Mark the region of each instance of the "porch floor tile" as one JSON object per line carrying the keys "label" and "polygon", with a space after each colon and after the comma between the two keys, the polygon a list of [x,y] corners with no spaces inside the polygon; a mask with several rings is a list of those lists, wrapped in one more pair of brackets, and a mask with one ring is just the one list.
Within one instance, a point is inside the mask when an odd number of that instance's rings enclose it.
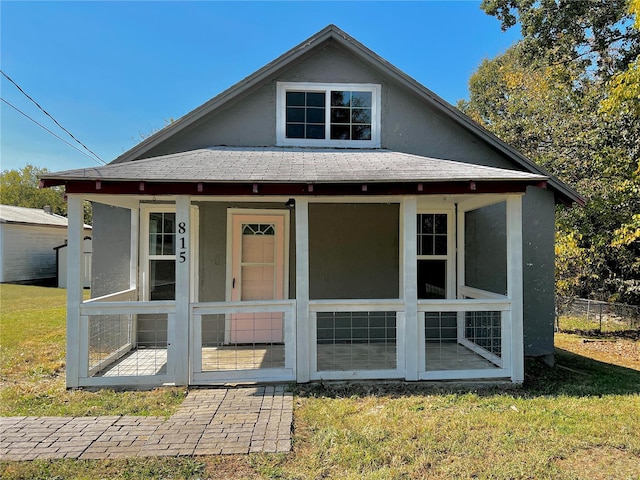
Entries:
{"label": "porch floor tile", "polygon": [[426,371],[453,370],[471,370],[499,368],[491,362],[457,342],[428,342],[425,349],[426,355]]}
{"label": "porch floor tile", "polygon": [[[318,371],[382,370],[394,370],[396,366],[396,344],[392,342],[345,344],[317,344],[317,363]],[[280,344],[257,345],[230,345],[202,348],[202,372],[253,370],[264,368],[284,368],[284,345]],[[425,343],[426,371],[469,370],[499,368],[482,356],[455,342],[435,341]],[[130,376],[163,374],[166,368],[167,350],[158,348],[133,350],[95,376]]]}

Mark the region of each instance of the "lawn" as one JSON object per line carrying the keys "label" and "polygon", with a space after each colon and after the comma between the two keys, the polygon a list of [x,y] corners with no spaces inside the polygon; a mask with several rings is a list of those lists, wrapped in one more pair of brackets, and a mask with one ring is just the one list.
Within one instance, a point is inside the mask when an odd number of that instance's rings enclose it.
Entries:
{"label": "lawn", "polygon": [[65,329],[66,289],[0,284],[0,416],[17,416],[74,415],[83,416],[106,415],[153,415],[168,416],[175,410],[185,396],[185,389],[170,388],[147,391],[121,392],[106,389],[94,392],[83,390],[66,390],[64,377],[65,357]]}
{"label": "lawn", "polygon": [[[0,478],[118,478],[183,478],[380,479],[429,478],[600,479],[640,479],[640,341],[625,335],[583,338],[566,333],[556,336],[557,364],[552,368],[536,360],[527,360],[525,385],[521,388],[482,388],[375,382],[354,384],[316,384],[294,387],[295,396],[293,452],[289,454],[183,458],[162,458],[97,461],[66,460],[0,463]],[[2,415],[78,414],[117,413],[168,415],[181,399],[181,389],[136,392],[135,402],[131,392],[66,392],[63,387],[64,293],[50,289],[38,290],[38,303],[20,287],[2,286],[2,319],[0,325],[2,373]],[[40,325],[13,327],[13,323],[25,320]]]}

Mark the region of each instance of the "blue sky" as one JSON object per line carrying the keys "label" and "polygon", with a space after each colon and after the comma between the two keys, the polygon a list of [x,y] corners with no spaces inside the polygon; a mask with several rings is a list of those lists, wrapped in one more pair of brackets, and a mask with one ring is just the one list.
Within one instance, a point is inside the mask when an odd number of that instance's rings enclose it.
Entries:
{"label": "blue sky", "polygon": [[[480,1],[364,2],[24,2],[0,1],[1,68],[82,142],[108,162],[141,141],[139,136],[163,127],[165,120],[182,116],[261,67],[332,22],[365,45],[452,104],[468,96],[467,81],[482,60],[503,52],[519,38],[515,28],[503,34],[498,21],[479,10]],[[52,136],[2,102],[0,106],[0,169],[19,169],[28,163],[54,171],[92,166],[96,163]],[[64,138],[74,142],[2,76],[0,96]]]}

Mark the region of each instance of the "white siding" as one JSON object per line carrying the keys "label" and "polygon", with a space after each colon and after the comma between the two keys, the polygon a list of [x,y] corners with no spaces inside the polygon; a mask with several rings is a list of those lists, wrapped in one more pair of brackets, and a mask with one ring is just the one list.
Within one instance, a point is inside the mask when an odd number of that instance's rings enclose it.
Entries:
{"label": "white siding", "polygon": [[52,278],[56,277],[56,256],[53,248],[64,243],[67,236],[67,229],[58,227],[22,225],[12,224],[2,224],[2,270],[0,276],[0,282],[18,282]]}
{"label": "white siding", "polygon": [[[89,238],[85,238],[83,242],[82,270],[83,272],[83,288],[90,288],[91,277],[92,247],[92,240]],[[68,248],[64,246],[58,249],[58,288],[67,288],[67,256]]]}

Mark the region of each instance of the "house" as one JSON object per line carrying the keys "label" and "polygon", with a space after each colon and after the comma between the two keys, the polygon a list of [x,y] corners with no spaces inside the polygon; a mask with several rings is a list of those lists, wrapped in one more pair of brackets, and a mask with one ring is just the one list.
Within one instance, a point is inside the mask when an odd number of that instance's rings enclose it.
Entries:
{"label": "house", "polygon": [[0,283],[17,283],[55,285],[56,273],[56,253],[54,248],[67,240],[67,218],[52,213],[50,208],[38,209],[6,205],[0,205]]}
{"label": "house", "polygon": [[[554,206],[583,202],[578,194],[332,24],[246,78],[104,166],[48,174],[42,177],[42,186],[65,185],[70,218],[67,341],[67,386],[223,384],[233,382],[393,379],[417,380],[506,379],[518,384],[524,380],[524,355],[553,355],[554,270]],[[92,299],[83,302],[81,289],[82,201],[94,204]]]}

